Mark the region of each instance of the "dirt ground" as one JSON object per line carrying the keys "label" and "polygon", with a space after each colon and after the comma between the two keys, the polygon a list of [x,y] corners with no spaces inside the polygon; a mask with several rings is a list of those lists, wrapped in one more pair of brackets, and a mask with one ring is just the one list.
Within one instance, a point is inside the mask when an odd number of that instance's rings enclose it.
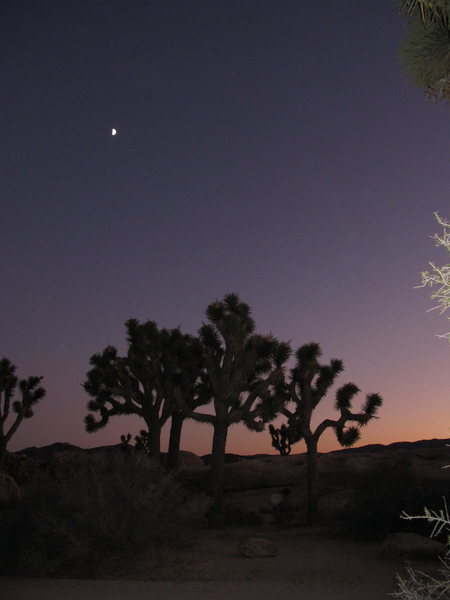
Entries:
{"label": "dirt ground", "polygon": [[[232,528],[221,531],[206,530],[197,535],[189,546],[152,552],[126,567],[117,568],[114,579],[102,580],[22,579],[0,578],[0,597],[5,600],[207,600],[272,600],[276,594],[286,600],[380,600],[395,590],[395,573],[405,573],[405,561],[401,559],[388,559],[379,555],[380,544],[350,541],[328,537],[322,530],[309,528],[283,529],[272,526],[261,528]],[[237,544],[246,537],[264,537],[272,541],[279,549],[277,556],[261,558],[246,558],[237,553]],[[413,566],[427,572],[434,572],[437,566],[436,561],[414,561]]]}

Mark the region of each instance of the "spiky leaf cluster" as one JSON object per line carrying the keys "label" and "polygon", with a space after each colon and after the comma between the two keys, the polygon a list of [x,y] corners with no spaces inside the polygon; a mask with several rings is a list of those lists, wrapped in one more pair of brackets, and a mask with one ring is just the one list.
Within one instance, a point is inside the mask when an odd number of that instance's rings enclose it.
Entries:
{"label": "spiky leaf cluster", "polygon": [[350,447],[354,445],[359,440],[361,436],[359,428],[355,426],[350,426],[346,428],[343,426],[338,426],[335,430],[337,439],[343,447]]}
{"label": "spiky leaf cluster", "polygon": [[355,384],[350,382],[341,387],[336,393],[335,409],[341,411],[350,410],[352,401],[355,395],[361,391]]}
{"label": "spiky leaf cluster", "polygon": [[402,45],[401,57],[407,72],[417,86],[425,91],[428,97],[450,101],[450,2],[446,0],[410,0],[402,3],[402,11],[407,19],[407,31]]}
{"label": "spiky leaf cluster", "polygon": [[400,10],[404,15],[409,17],[415,15],[419,16],[424,25],[428,25],[434,21],[440,19],[445,14],[450,0],[402,0],[399,2],[400,6]]}
{"label": "spiky leaf cluster", "polygon": [[271,423],[269,426],[269,430],[272,440],[272,446],[283,456],[289,455],[292,449],[292,445],[300,440],[302,438],[295,429],[289,425],[283,424],[279,428],[275,428]]}
{"label": "spiky leaf cluster", "polygon": [[382,405],[383,401],[382,397],[376,393],[371,393],[366,396],[366,400],[362,408],[362,412],[367,419],[368,420],[375,417],[379,409]]}

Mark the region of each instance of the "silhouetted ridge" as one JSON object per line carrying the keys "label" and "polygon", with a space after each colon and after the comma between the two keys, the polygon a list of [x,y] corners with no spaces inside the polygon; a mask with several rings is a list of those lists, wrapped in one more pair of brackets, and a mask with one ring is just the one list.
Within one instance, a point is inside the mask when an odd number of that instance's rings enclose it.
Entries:
{"label": "silhouetted ridge", "polygon": [[[13,454],[24,455],[28,458],[43,459],[51,458],[55,452],[79,452],[93,454],[114,451],[121,448],[121,444],[101,446],[92,448],[84,449],[69,443],[57,442],[50,445],[39,447],[29,447],[16,452]],[[392,443],[387,445],[379,444],[371,444],[359,447],[335,450],[328,454],[343,453],[374,452],[385,449],[443,448],[450,445],[450,438],[444,439],[438,439],[434,438],[429,440],[420,440],[412,442],[405,441]],[[231,453],[227,453],[224,461],[228,464],[244,459],[257,459],[275,455],[269,454],[242,455]],[[211,454],[207,454],[200,457],[206,465],[209,465],[211,460]]]}
{"label": "silhouetted ridge", "polygon": [[392,443],[387,445],[379,444],[371,444],[354,448],[340,449],[331,452],[335,453],[346,452],[346,453],[365,452],[375,452],[381,449],[402,449],[427,448],[441,448],[450,445],[450,438],[444,439],[438,439],[434,438],[430,440],[420,440],[412,442],[405,441]]}
{"label": "silhouetted ridge", "polygon": [[50,445],[41,447],[30,447],[20,450],[14,454],[24,455],[28,458],[43,459],[51,458],[56,452],[84,452],[85,450],[77,446],[67,443],[57,442]]}

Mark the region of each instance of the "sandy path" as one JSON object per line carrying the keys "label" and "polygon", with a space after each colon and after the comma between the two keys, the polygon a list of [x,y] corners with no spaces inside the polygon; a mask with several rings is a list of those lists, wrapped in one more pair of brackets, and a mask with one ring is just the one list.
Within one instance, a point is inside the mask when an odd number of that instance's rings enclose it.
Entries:
{"label": "sandy path", "polygon": [[[308,530],[283,531],[267,529],[259,533],[272,540],[279,547],[279,554],[273,557],[253,559],[240,556],[236,550],[237,543],[249,535],[255,535],[255,530],[233,529],[226,532],[204,531],[191,547],[146,557],[132,565],[120,576],[128,579],[104,580],[83,580],[0,578],[0,600],[272,600],[277,597],[287,600],[381,600],[395,589],[395,574],[404,570],[404,563],[401,559],[391,560],[378,556],[379,544],[360,543],[328,538],[319,532]],[[435,567],[434,562],[414,564],[427,571]]]}
{"label": "sandy path", "polygon": [[392,587],[375,580],[363,582],[315,582],[299,584],[293,584],[289,582],[217,582],[197,582],[193,581],[179,582],[159,582],[62,580],[0,579],[2,600],[272,600],[278,596],[286,600],[379,600],[387,598],[386,594],[392,591]]}

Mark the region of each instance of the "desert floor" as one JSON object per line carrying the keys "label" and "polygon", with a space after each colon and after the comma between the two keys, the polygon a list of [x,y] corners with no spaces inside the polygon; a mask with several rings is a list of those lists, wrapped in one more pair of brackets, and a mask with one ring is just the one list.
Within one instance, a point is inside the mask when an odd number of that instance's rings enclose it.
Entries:
{"label": "desert floor", "polygon": [[[405,560],[385,558],[379,555],[380,544],[349,541],[330,537],[318,529],[307,528],[283,529],[272,526],[261,528],[232,528],[222,531],[206,530],[197,535],[190,545],[174,549],[163,549],[153,552],[130,565],[117,567],[114,579],[98,580],[0,578],[1,600],[245,600],[271,600],[278,597],[284,600],[380,600],[395,590],[395,573],[405,573]],[[245,538],[257,536],[269,539],[279,548],[278,556],[261,558],[246,558],[237,553],[237,544]],[[427,572],[434,572],[437,566],[436,561],[414,561],[413,566]]]}

